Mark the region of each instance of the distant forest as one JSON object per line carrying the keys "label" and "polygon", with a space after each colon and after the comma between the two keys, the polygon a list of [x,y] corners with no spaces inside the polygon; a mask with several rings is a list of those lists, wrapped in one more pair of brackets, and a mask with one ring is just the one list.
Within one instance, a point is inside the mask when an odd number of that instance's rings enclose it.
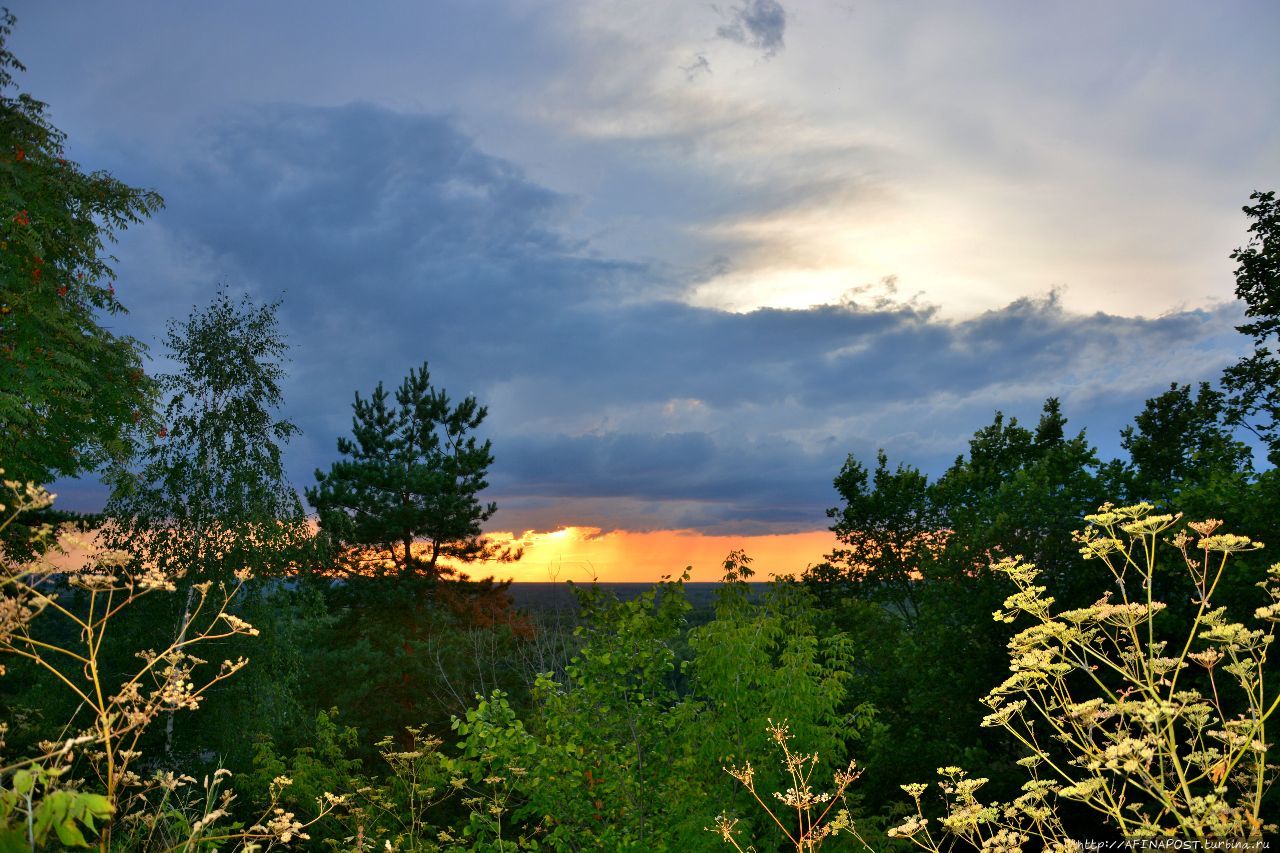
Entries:
{"label": "distant forest", "polygon": [[[726,555],[720,584],[688,585],[681,577],[646,586],[570,585],[571,594],[521,597],[490,575],[521,555],[484,536],[497,505],[484,499],[494,447],[481,437],[487,405],[437,387],[426,364],[355,395],[351,429],[304,493],[314,517],[284,473],[281,450],[298,430],[282,413],[287,350],[275,305],[223,292],[168,326],[163,349],[174,372],[149,376],[139,342],[111,331],[118,302],[108,245],[121,230],[144,224],[162,198],[70,161],[42,103],[16,89],[20,64],[0,40],[0,276],[0,505],[0,849],[449,851],[470,850],[1077,850],[1081,840],[1260,838],[1276,832],[1277,660],[1271,645],[1280,616],[1280,568],[1261,543],[1280,543],[1280,210],[1274,192],[1254,192],[1244,209],[1250,224],[1232,258],[1250,353],[1212,382],[1175,383],[1136,412],[1120,438],[1126,458],[1104,461],[1054,397],[1037,413],[995,413],[944,473],[932,479],[906,461],[850,458],[833,475],[835,549],[820,563],[763,583],[742,551]],[[94,472],[111,488],[103,513],[61,512],[43,488],[58,478]]]}

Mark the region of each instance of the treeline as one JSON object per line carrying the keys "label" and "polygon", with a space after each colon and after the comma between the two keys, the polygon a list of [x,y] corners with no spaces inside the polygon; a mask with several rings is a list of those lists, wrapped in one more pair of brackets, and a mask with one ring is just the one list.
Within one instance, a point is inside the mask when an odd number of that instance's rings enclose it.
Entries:
{"label": "treeline", "polygon": [[[834,478],[840,504],[829,512],[840,545],[823,563],[752,593],[749,556],[730,554],[712,612],[693,613],[678,579],[625,603],[587,587],[574,613],[516,612],[503,583],[466,577],[464,566],[518,558],[482,536],[497,507],[480,499],[494,452],[475,436],[488,413],[474,397],[455,402],[433,385],[425,363],[397,388],[355,397],[352,431],[306,496],[319,514],[315,530],[280,461],[297,427],[279,415],[288,356],[274,306],[223,293],[170,326],[165,342],[175,373],[146,377],[139,342],[111,334],[103,319],[120,309],[104,244],[160,206],[160,198],[68,162],[40,101],[12,92],[18,63],[0,44],[0,177],[3,181],[0,323],[0,462],[5,470],[0,617],[0,850],[86,846],[120,849],[587,850],[891,848],[1069,849],[1066,838],[1178,833],[1188,837],[1259,836],[1276,808],[1265,723],[1275,716],[1275,661],[1266,655],[1280,611],[1280,573],[1253,539],[1273,541],[1280,503],[1276,335],[1280,322],[1280,212],[1272,192],[1251,197],[1249,241],[1232,256],[1253,350],[1215,384],[1176,385],[1148,402],[1121,437],[1127,459],[1104,461],[1051,398],[1031,428],[999,412],[940,478],[879,455],[872,468],[852,456]],[[100,470],[112,491],[102,516],[78,519],[54,511],[37,483]],[[100,534],[81,560],[59,553],[75,530]],[[1255,447],[1273,467],[1254,469]]]}

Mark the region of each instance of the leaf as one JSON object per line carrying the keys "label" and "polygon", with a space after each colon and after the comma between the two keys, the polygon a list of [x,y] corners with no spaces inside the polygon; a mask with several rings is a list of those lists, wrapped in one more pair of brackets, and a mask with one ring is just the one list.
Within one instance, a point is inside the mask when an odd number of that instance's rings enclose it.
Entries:
{"label": "leaf", "polygon": [[33,772],[29,770],[19,770],[13,774],[12,786],[14,791],[23,796],[30,794],[34,788],[35,780],[35,776]]}
{"label": "leaf", "polygon": [[0,829],[0,853],[28,853],[30,846],[24,830],[14,828]]}

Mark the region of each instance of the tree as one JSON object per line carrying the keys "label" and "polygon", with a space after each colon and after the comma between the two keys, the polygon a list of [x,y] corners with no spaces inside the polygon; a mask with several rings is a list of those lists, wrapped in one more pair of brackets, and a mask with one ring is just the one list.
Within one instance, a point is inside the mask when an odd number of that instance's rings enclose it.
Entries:
{"label": "tree", "polygon": [[944,508],[947,527],[952,532],[947,541],[956,568],[964,572],[987,569],[993,548],[1033,557],[1047,574],[1059,579],[1075,575],[1071,518],[1084,506],[1097,505],[1103,497],[1095,470],[1100,466],[1083,430],[1073,436],[1067,436],[1066,421],[1057,398],[1048,398],[1035,430],[1024,429],[1012,417],[1006,425],[998,412],[992,425],[977,431],[971,440],[968,460],[961,458],[935,483],[937,502]]}
{"label": "tree", "polygon": [[1133,499],[1172,502],[1188,489],[1208,488],[1219,482],[1240,480],[1252,472],[1252,454],[1248,446],[1235,439],[1225,422],[1225,395],[1202,382],[1196,394],[1192,394],[1191,386],[1173,383],[1167,391],[1146,401],[1143,411],[1135,417],[1134,424],[1122,430],[1122,447],[1131,455]]}
{"label": "tree", "polygon": [[[479,443],[473,434],[488,414],[471,395],[453,407],[446,393],[433,387],[425,361],[420,370],[412,370],[395,394],[395,406],[389,405],[389,394],[380,382],[369,399],[354,395],[353,439],[338,438],[338,449],[344,458],[334,462],[328,474],[316,470],[317,486],[305,492],[319,515],[321,528],[336,545],[347,550],[348,563],[362,573],[383,574],[388,568],[401,576],[420,574],[433,581],[453,571],[440,560],[470,561],[492,558],[514,558],[482,539],[482,524],[496,512],[496,503],[481,504],[477,496],[488,484],[485,478],[493,459],[490,440]],[[425,558],[413,545],[420,540],[425,543]]]}
{"label": "tree", "polygon": [[[141,454],[138,471],[118,466],[109,473],[113,488],[104,513],[108,522],[104,532],[108,547],[129,551],[174,580],[184,594],[162,603],[131,625],[144,648],[157,642],[157,634],[184,639],[197,616],[201,582],[231,583],[246,571],[268,580],[296,570],[308,556],[313,537],[300,500],[286,478],[280,446],[299,431],[293,423],[277,416],[287,350],[277,322],[278,303],[260,305],[246,297],[238,303],[220,289],[210,305],[167,327],[166,349],[180,371],[158,377],[168,399],[163,422]],[[300,675],[299,636],[312,628],[315,597],[306,590],[261,579],[247,583],[237,614],[266,629],[266,637],[251,650],[257,664],[237,684],[215,696],[203,719],[190,753],[213,749],[231,759],[251,748],[242,735],[246,725],[259,732],[286,730],[299,713],[292,692]],[[175,755],[174,717],[170,716],[165,725],[165,754]],[[218,650],[231,660],[250,651],[230,641]]]}
{"label": "tree", "polygon": [[1252,236],[1247,244],[1231,253],[1231,257],[1236,263],[1236,296],[1246,304],[1245,314],[1250,321],[1236,327],[1238,331],[1253,338],[1254,352],[1224,371],[1223,384],[1229,393],[1228,402],[1231,422],[1248,429],[1267,445],[1271,465],[1280,465],[1280,356],[1272,349],[1280,332],[1280,206],[1273,192],[1254,192],[1249,198],[1257,204],[1243,207],[1244,212],[1254,220],[1248,230]]}
{"label": "tree", "polygon": [[911,466],[890,467],[883,453],[873,474],[851,458],[834,481],[845,505],[830,511],[839,545],[824,564],[808,571],[803,579],[817,590],[828,621],[849,633],[857,657],[850,692],[874,705],[891,736],[875,739],[859,751],[869,770],[861,792],[873,801],[888,802],[904,772],[936,768],[962,752],[1000,785],[1014,760],[1005,745],[977,730],[973,695],[1007,668],[1005,627],[986,618],[1014,589],[1009,580],[990,571],[991,562],[1005,552],[1033,555],[1072,596],[1096,593],[1079,567],[1071,523],[1083,507],[1099,503],[1096,455],[1082,431],[1071,435],[1059,401],[1050,397],[1032,429],[997,411],[992,422],[975,432],[965,453],[933,483]]}
{"label": "tree", "polygon": [[833,482],[845,505],[828,510],[839,545],[822,564],[808,569],[804,579],[829,596],[838,589],[865,587],[860,594],[890,606],[910,625],[918,613],[917,588],[923,563],[930,560],[942,540],[943,523],[931,496],[928,478],[914,467],[901,465],[890,471],[884,450],[877,453],[877,467],[869,483],[868,470],[851,454]]}
{"label": "tree", "polygon": [[279,385],[288,348],[279,331],[277,304],[257,305],[246,296],[238,305],[221,289],[207,308],[195,311],[182,323],[170,323],[165,341],[171,358],[182,368],[179,373],[160,376],[159,385],[170,396],[164,412],[165,423],[152,437],[142,455],[143,467],[135,472],[119,467],[112,472],[113,491],[105,510],[117,548],[130,544],[163,569],[182,576],[188,581],[229,579],[236,570],[248,569],[260,574],[278,574],[292,567],[309,536],[302,505],[284,472],[280,446],[299,431],[294,424],[275,415],[283,400]]}
{"label": "tree", "polygon": [[0,15],[0,352],[0,456],[11,480],[42,482],[95,469],[105,462],[126,459],[133,450],[134,424],[151,414],[155,390],[142,371],[143,345],[131,338],[113,334],[102,321],[125,310],[116,298],[111,256],[104,249],[118,231],[141,221],[163,205],[156,193],[130,187],[103,172],[86,173],[62,155],[66,136],[49,123],[45,104],[24,93],[13,94],[13,72],[25,69],[5,46],[16,18],[5,10]]}

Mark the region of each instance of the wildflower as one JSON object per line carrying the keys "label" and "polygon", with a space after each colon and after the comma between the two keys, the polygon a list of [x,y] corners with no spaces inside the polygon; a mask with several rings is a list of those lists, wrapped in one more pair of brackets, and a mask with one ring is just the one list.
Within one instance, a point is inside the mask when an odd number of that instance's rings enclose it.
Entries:
{"label": "wildflower", "polygon": [[1099,513],[1084,516],[1084,520],[1089,523],[1101,527],[1109,527],[1119,521],[1122,517],[1119,513],[1113,512],[1110,504],[1104,504],[1100,509]]}
{"label": "wildflower", "polygon": [[1203,537],[1208,537],[1224,522],[1219,519],[1206,519],[1205,521],[1197,522],[1188,522],[1188,527]]}
{"label": "wildflower", "polygon": [[1254,614],[1256,618],[1266,621],[1280,621],[1280,603],[1276,603],[1270,605],[1257,608]]}
{"label": "wildflower", "polygon": [[259,825],[252,826],[251,831],[269,834],[285,845],[295,839],[302,840],[309,840],[310,836],[303,831],[303,825],[295,819],[294,813],[288,812],[281,808],[276,808],[265,826]]}
{"label": "wildflower", "polygon": [[1104,716],[1102,712],[1103,700],[1097,697],[1078,703],[1068,703],[1062,707],[1063,713],[1071,720],[1086,724],[1091,724]]}
{"label": "wildflower", "polygon": [[229,812],[221,808],[217,808],[193,822],[191,830],[194,837],[218,820],[229,815]]}
{"label": "wildflower", "polygon": [[1018,700],[1001,707],[984,717],[981,723],[981,727],[987,727],[1004,726],[1016,714],[1020,713],[1026,704],[1026,700]]}
{"label": "wildflower", "polygon": [[1138,535],[1155,534],[1173,525],[1177,521],[1177,516],[1168,514],[1146,516],[1120,526],[1123,531],[1132,535]]}
{"label": "wildflower", "polygon": [[1008,575],[1016,583],[1030,583],[1039,574],[1034,564],[1025,562],[1021,557],[1005,557],[991,565],[991,571]]}
{"label": "wildflower", "polygon": [[171,579],[158,569],[154,567],[148,567],[134,579],[136,583],[145,590],[176,591],[176,586]]}
{"label": "wildflower", "polygon": [[1225,553],[1233,553],[1261,549],[1263,544],[1252,540],[1245,536],[1233,534],[1220,534],[1201,538],[1199,545],[1200,549],[1207,551],[1219,551]]}
{"label": "wildflower", "polygon": [[719,833],[723,840],[727,842],[733,842],[733,835],[735,827],[739,823],[739,819],[727,817],[723,812],[715,818],[715,827],[707,830]]}
{"label": "wildflower", "polygon": [[754,770],[748,760],[741,768],[736,766],[723,768],[730,775],[736,779],[749,789],[753,788]]}
{"label": "wildflower", "polygon": [[223,612],[220,616],[231,628],[236,633],[244,633],[250,636],[258,636],[260,632],[248,622],[235,615]]}
{"label": "wildflower", "polygon": [[1089,769],[1105,768],[1126,773],[1135,773],[1147,767],[1155,756],[1155,749],[1147,740],[1125,737],[1106,747],[1100,759],[1089,763]]}
{"label": "wildflower", "polygon": [[1259,630],[1249,630],[1244,625],[1237,623],[1226,623],[1224,624],[1210,624],[1201,634],[1202,638],[1211,642],[1220,643],[1229,648],[1240,649],[1251,648],[1260,642],[1265,634]]}
{"label": "wildflower", "polygon": [[892,838],[911,838],[927,827],[928,819],[918,815],[912,815],[900,825],[889,829],[887,835]]}
{"label": "wildflower", "polygon": [[991,853],[1020,853],[1023,847],[1029,840],[1028,836],[1006,828],[1002,828],[994,835],[984,840],[980,849],[984,851],[991,851]]}
{"label": "wildflower", "polygon": [[1139,502],[1139,503],[1127,506],[1116,508],[1115,511],[1118,515],[1135,519],[1140,518],[1150,512],[1154,507],[1151,503],[1145,502]]}
{"label": "wildflower", "polygon": [[1109,554],[1123,550],[1123,544],[1120,540],[1110,537],[1089,537],[1076,540],[1082,542],[1079,552],[1084,559],[1103,558]]}

